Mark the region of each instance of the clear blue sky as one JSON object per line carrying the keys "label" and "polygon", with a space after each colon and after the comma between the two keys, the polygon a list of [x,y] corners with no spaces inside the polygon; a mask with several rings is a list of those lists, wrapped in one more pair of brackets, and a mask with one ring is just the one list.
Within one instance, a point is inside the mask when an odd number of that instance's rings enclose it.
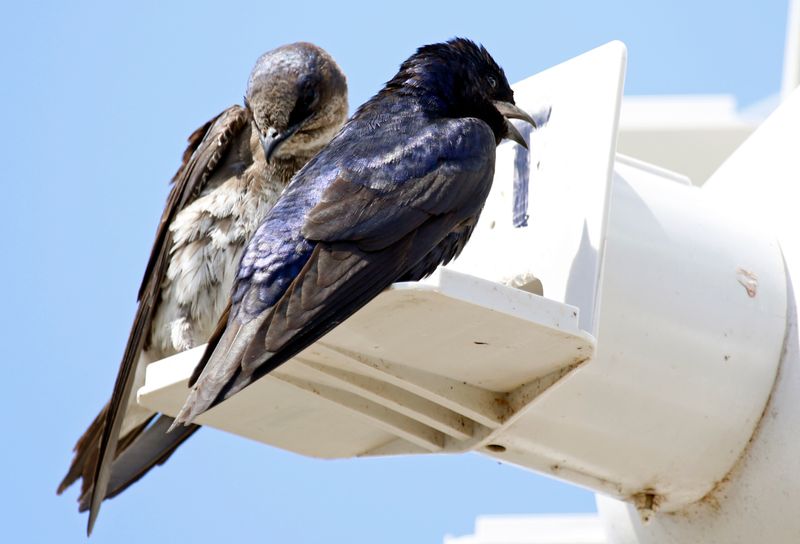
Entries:
{"label": "clear blue sky", "polygon": [[[612,39],[621,39],[630,47],[626,93],[733,93],[744,106],[779,90],[786,11],[786,0],[742,3],[688,0],[665,2],[446,2],[418,1],[356,3],[262,2],[132,2],[123,7],[110,2],[7,2],[0,18],[2,205],[2,316],[0,356],[6,377],[0,417],[4,445],[0,449],[1,529],[3,542],[84,542],[86,517],[76,512],[75,489],[58,498],[54,491],[69,462],[74,441],[109,395],[134,308],[135,294],[163,202],[188,133],[222,109],[241,100],[250,68],[259,53],[288,42],[308,39],[328,49],[348,74],[353,108],[373,94],[417,46],[459,35],[484,43],[504,68],[512,82]],[[189,441],[170,461],[120,497],[105,504],[91,542],[259,542],[438,543],[445,534],[471,533],[475,516],[488,513],[583,512],[595,510],[591,493],[474,455],[322,462],[279,451],[213,430],[204,430]]]}

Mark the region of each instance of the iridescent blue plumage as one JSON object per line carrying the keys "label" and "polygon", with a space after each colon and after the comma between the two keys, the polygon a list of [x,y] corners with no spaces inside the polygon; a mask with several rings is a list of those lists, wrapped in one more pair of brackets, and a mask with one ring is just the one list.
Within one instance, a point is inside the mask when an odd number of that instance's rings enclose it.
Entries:
{"label": "iridescent blue plumage", "polygon": [[335,138],[297,174],[247,245],[234,285],[229,320],[212,341],[192,380],[197,382],[177,420],[187,422],[294,356],[399,279],[419,279],[458,254],[466,243],[490,189],[494,170],[495,148],[502,138],[522,139],[505,117],[530,118],[513,105],[513,94],[501,69],[484,49],[467,40],[459,39],[424,47],[403,64],[397,75],[372,99],[361,107]]}

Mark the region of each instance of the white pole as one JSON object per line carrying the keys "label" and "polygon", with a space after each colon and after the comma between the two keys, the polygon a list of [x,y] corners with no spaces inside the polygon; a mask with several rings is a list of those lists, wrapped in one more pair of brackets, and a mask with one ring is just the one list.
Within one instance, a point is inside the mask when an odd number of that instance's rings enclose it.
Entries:
{"label": "white pole", "polygon": [[800,83],[800,0],[790,0],[787,23],[783,75],[781,98],[784,101],[789,95]]}

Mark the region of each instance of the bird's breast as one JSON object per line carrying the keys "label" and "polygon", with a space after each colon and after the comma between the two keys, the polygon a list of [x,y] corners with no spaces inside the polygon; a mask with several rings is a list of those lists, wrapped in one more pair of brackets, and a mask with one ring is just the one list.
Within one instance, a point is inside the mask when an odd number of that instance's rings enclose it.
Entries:
{"label": "bird's breast", "polygon": [[212,333],[227,302],[243,248],[283,190],[283,182],[276,182],[252,168],[248,168],[240,175],[227,180],[200,197],[178,213],[170,226],[172,240],[169,263],[166,276],[162,284],[161,297],[151,329],[151,344],[161,358],[206,342]]}

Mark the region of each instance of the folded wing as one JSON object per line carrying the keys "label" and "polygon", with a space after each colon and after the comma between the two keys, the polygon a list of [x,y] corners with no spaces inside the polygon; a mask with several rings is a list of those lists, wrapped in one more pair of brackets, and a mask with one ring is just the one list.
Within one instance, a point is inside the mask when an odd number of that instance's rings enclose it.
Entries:
{"label": "folded wing", "polygon": [[[88,502],[90,513],[87,532],[91,533],[102,501],[105,497],[120,438],[119,434],[129,400],[139,357],[147,342],[152,319],[159,301],[160,289],[168,266],[171,243],[169,225],[177,214],[200,194],[209,178],[225,155],[230,143],[248,121],[247,113],[241,106],[232,106],[190,135],[189,145],[183,156],[183,164],[172,180],[173,186],[160,222],[138,297],[139,303],[109,403],[87,432],[78,442],[73,466],[59,488],[60,491],[81,475],[83,476],[83,494],[90,493],[91,499],[81,498],[84,505]],[[162,460],[172,452],[177,445],[172,439],[173,448],[167,451],[161,450],[158,457]],[[125,486],[134,481],[116,481],[115,487]],[[146,424],[133,431],[137,435],[145,430]],[[142,476],[138,470],[133,473],[134,479]],[[77,470],[75,463],[83,463],[82,470]],[[125,442],[130,443],[133,437],[127,436]],[[144,463],[148,468],[153,463]]]}

